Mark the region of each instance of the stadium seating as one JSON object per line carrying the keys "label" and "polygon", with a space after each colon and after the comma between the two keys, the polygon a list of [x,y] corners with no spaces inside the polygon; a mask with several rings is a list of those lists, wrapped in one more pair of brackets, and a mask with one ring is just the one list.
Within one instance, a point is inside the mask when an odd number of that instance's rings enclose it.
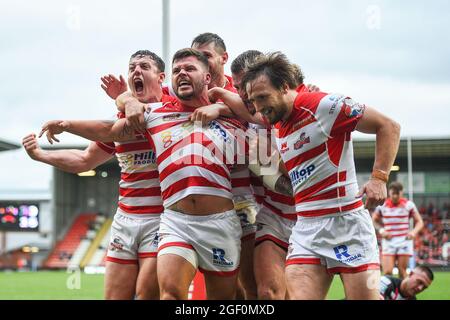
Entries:
{"label": "stadium seating", "polygon": [[437,207],[434,203],[430,202],[427,206],[423,205],[419,206],[419,211],[424,221],[425,226],[415,240],[416,259],[417,263],[422,264],[441,266],[448,266],[450,261],[446,258],[444,258],[442,249],[445,243],[449,242],[449,238],[448,234],[450,230],[449,210],[449,206],[446,202],[441,208]]}
{"label": "stadium seating", "polygon": [[87,213],[85,214],[81,214],[77,217],[68,231],[62,240],[58,241],[53,251],[52,251],[44,264],[44,267],[49,268],[66,268],[78,247],[83,239],[87,234],[90,225],[94,222],[96,218],[96,214]]}
{"label": "stadium seating", "polygon": [[104,226],[105,232],[99,232],[98,237],[99,235],[99,243],[100,244],[96,245],[95,251],[87,263],[88,266],[104,266],[105,264],[106,253],[110,238],[110,228],[112,221],[112,219],[107,219],[105,222]]}

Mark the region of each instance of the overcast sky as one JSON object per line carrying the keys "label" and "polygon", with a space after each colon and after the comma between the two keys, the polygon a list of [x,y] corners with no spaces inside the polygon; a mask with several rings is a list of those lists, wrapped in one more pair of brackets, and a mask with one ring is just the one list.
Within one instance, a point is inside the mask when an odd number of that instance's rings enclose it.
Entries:
{"label": "overcast sky", "polygon": [[[361,102],[374,107],[402,124],[402,136],[429,137],[450,137],[450,2],[443,0],[424,1],[354,0],[283,1],[249,0],[171,0],[171,31],[170,52],[189,46],[193,37],[203,32],[216,32],[225,40],[231,60],[247,49],[257,49],[264,52],[280,50],[302,67],[307,83],[314,83],[324,91],[343,93]],[[110,73],[126,75],[129,56],[139,49],[148,49],[162,55],[162,0],[128,1],[56,1],[0,0],[0,68],[3,79],[0,86],[0,108],[2,116],[0,138],[19,143],[25,134],[38,131],[43,122],[54,119],[87,119],[110,118],[115,112],[113,103],[100,89],[100,76]],[[29,160],[23,150],[0,153],[0,189],[45,188],[49,185],[50,171],[48,166]],[[84,143],[84,141],[64,133],[60,138],[63,144]]]}

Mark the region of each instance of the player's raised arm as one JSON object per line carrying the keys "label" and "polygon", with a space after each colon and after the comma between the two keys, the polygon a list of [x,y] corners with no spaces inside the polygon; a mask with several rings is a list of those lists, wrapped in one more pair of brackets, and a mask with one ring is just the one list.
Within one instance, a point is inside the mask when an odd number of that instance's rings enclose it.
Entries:
{"label": "player's raised arm", "polygon": [[68,132],[74,134],[92,141],[104,141],[102,142],[118,141],[116,142],[135,140],[135,131],[126,123],[126,119],[120,119],[116,121],[100,120],[56,120],[50,121],[44,124],[39,135],[40,138],[45,133],[49,143],[53,144],[53,141],[59,142],[60,141],[54,136],[63,132]]}
{"label": "player's raised arm", "polygon": [[101,78],[102,83],[101,86],[102,88],[109,97],[114,100],[121,94],[127,91],[128,89],[126,82],[122,75],[120,75],[118,80],[114,75],[110,74],[102,77]]}
{"label": "player's raised arm", "polygon": [[370,107],[365,107],[363,115],[356,125],[356,130],[365,133],[376,134],[376,148],[374,165],[371,179],[365,184],[358,195],[361,196],[365,193],[367,195],[366,208],[372,208],[383,203],[387,196],[387,190],[386,186],[391,168],[394,162],[398,150],[400,138],[400,126],[398,123]]}

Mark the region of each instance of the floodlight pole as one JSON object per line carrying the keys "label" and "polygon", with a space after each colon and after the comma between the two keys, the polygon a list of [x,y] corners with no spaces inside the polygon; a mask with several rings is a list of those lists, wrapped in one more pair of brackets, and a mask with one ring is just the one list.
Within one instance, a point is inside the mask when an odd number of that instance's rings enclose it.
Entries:
{"label": "floodlight pole", "polygon": [[411,136],[408,136],[407,141],[407,146],[408,174],[408,186],[409,200],[413,201],[413,184],[412,165],[412,147]]}
{"label": "floodlight pole", "polygon": [[0,255],[6,253],[6,236],[7,232],[5,231],[0,231],[1,239]]}
{"label": "floodlight pole", "polygon": [[165,71],[168,78],[170,74],[170,72],[168,72],[169,68],[168,64],[169,64],[170,36],[170,0],[162,0],[162,47],[163,59],[166,65]]}

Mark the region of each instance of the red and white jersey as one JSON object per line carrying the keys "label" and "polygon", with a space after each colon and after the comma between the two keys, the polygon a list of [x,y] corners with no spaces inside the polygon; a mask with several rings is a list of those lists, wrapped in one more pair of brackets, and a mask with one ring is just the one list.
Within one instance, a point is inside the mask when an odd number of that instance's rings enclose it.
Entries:
{"label": "red and white jersey", "polygon": [[363,113],[365,107],[342,95],[317,92],[299,92],[294,102],[293,110],[288,120],[278,122],[274,127],[278,129],[276,141],[279,151],[289,173],[294,192],[294,196],[298,215],[308,217],[325,215],[358,210],[363,206],[361,199],[356,197],[358,190],[353,154],[351,135]]}
{"label": "red and white jersey", "polygon": [[[232,191],[233,195],[238,196],[243,196],[252,195],[253,193],[251,186],[250,179],[250,169],[243,169],[237,170],[233,168],[231,171],[231,177]],[[238,91],[234,88],[232,77],[225,75],[226,81],[224,88],[226,90],[235,93]],[[247,125],[244,122],[243,125]]]}
{"label": "red and white jersey", "polygon": [[182,104],[172,97],[164,95],[161,103],[153,103],[145,114],[145,118],[147,125],[147,130],[155,147],[162,195],[164,206],[168,207],[189,195],[195,194],[219,196],[232,199],[230,175],[230,169],[235,163],[237,154],[242,154],[241,150],[235,150],[236,141],[235,134],[235,129],[241,129],[239,122],[233,119],[223,118],[212,121],[205,127],[197,127],[188,119],[195,109]]}
{"label": "red and white jersey", "polygon": [[394,237],[403,237],[407,235],[410,230],[410,226],[409,221],[413,216],[414,212],[417,212],[417,209],[414,203],[405,198],[401,198],[398,204],[394,204],[391,199],[387,199],[383,205],[376,208],[374,212],[378,212],[381,216],[384,229],[388,232]]}
{"label": "red and white jersey", "polygon": [[272,213],[280,216],[286,219],[292,220],[296,220],[297,216],[294,198],[277,192],[265,187],[262,181],[261,177],[257,177],[256,175],[252,174],[251,178],[252,186],[254,192],[254,196],[258,204],[265,207]]}
{"label": "red and white jersey", "polygon": [[253,195],[253,191],[251,187],[250,169],[246,168],[245,168],[237,170],[233,168],[232,168],[230,173],[232,189],[232,192],[234,196],[242,196]]}
{"label": "red and white jersey", "polygon": [[[251,186],[256,200],[258,204],[265,206],[269,211],[284,218],[291,220],[296,220],[297,216],[294,198],[277,192],[270,189],[265,186],[262,181],[262,178],[255,175],[251,172]],[[254,130],[267,129],[263,125],[251,124],[249,126],[249,130]],[[270,133],[270,129],[268,129],[268,133]]]}
{"label": "red and white jersey", "polygon": [[159,177],[156,162],[156,155],[154,149],[144,135],[137,135],[137,140],[133,141],[116,143],[107,143],[97,142],[97,145],[109,154],[115,154],[121,168],[121,179],[119,183],[119,200],[118,205],[121,210],[129,214],[160,214],[164,211],[159,183]]}
{"label": "red and white jersey", "polygon": [[[231,170],[231,176],[232,192],[234,196],[247,196],[253,194],[251,187],[250,180],[250,171],[247,169],[241,169],[237,170],[233,168]],[[237,91],[234,87],[232,77],[225,75],[226,82],[225,83],[224,89],[233,93],[237,93]],[[171,96],[176,98],[176,94],[171,88],[167,87],[163,87],[163,93]]]}

